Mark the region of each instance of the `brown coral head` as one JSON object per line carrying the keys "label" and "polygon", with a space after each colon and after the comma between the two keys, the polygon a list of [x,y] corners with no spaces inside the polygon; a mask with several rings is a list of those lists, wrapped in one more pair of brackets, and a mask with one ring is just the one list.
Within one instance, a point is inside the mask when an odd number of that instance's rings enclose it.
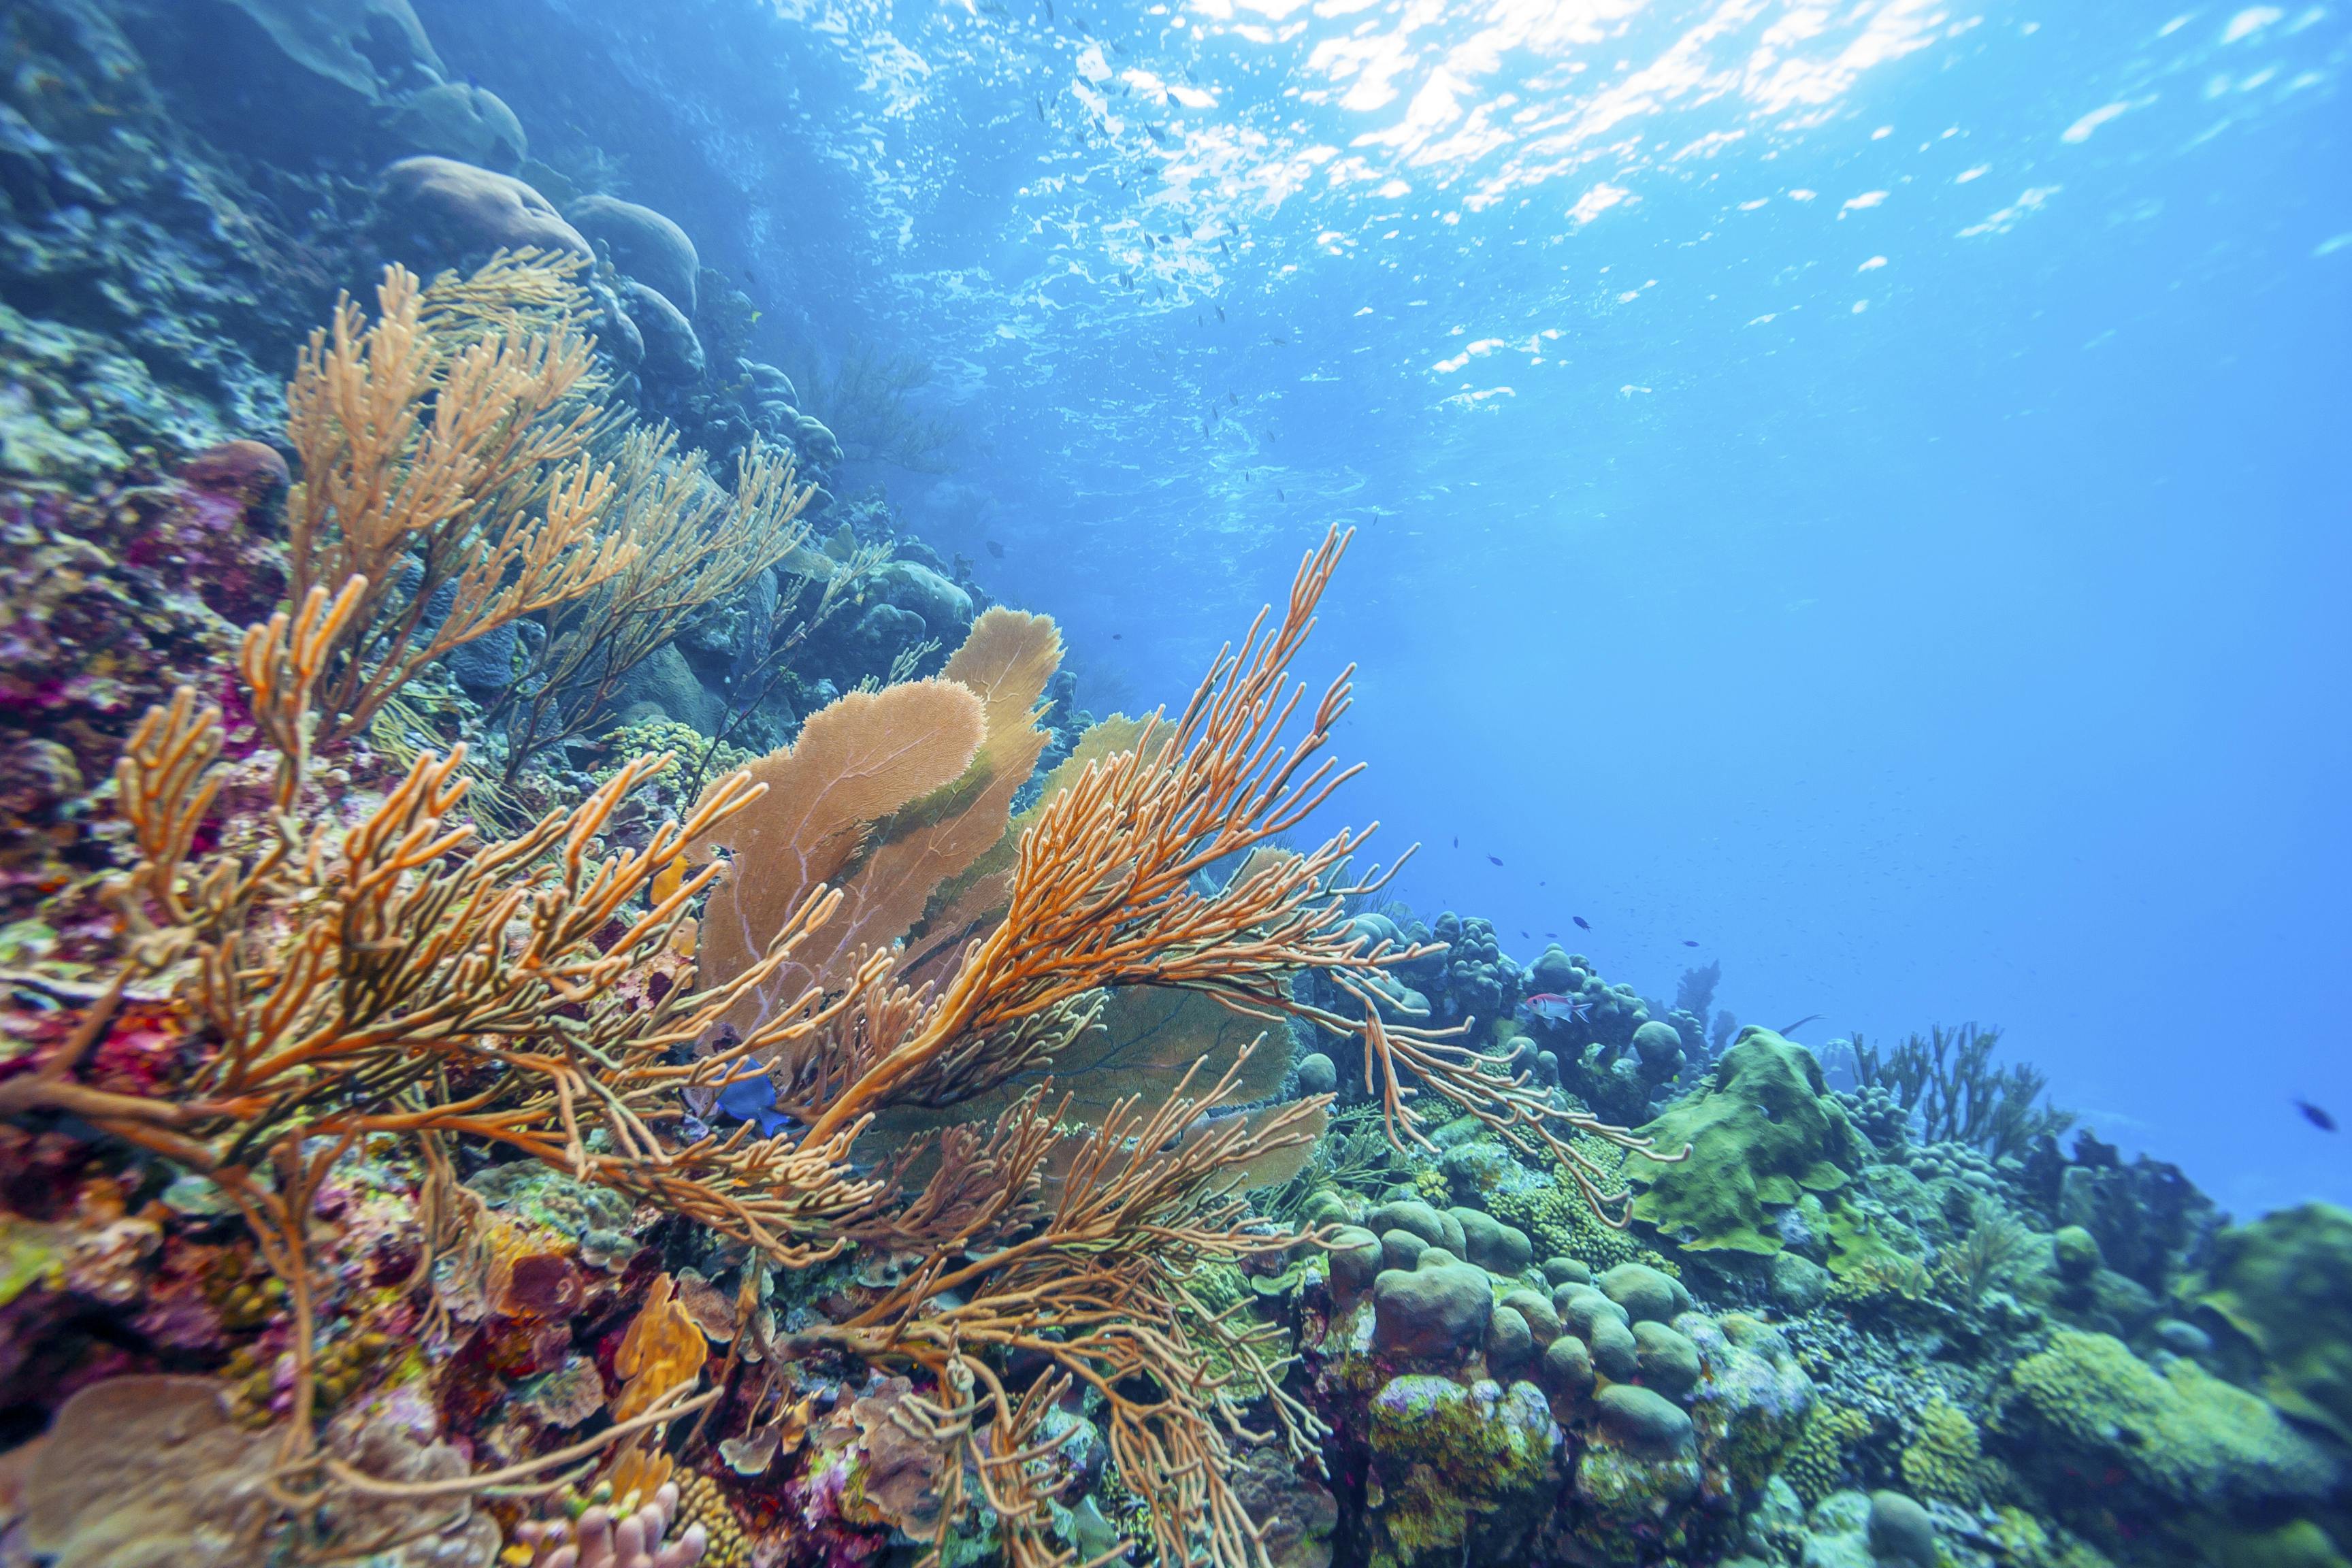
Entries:
{"label": "brown coral head", "polygon": [[247,508],[265,502],[282,493],[291,481],[287,460],[275,449],[257,440],[238,439],[215,446],[195,455],[181,468],[178,478],[191,489],[233,500]]}
{"label": "brown coral head", "polygon": [[709,1340],[722,1344],[730,1342],[738,1331],[735,1299],[691,1269],[682,1269],[677,1279],[677,1298],[678,1304]]}
{"label": "brown coral head", "polygon": [[273,1438],[243,1431],[233,1423],[222,1385],[207,1378],[137,1374],[85,1386],[65,1403],[31,1463],[24,1523],[26,1546],[76,1563],[174,1562],[196,1568],[222,1568],[261,1560],[261,1535],[277,1510],[263,1490],[272,1462]]}
{"label": "brown coral head", "polygon": [[914,1392],[909,1379],[893,1376],[872,1394],[856,1400],[850,1415],[865,1443],[866,1460],[862,1487],[863,1500],[880,1520],[919,1540],[930,1537],[936,1530],[942,1503],[938,1484],[946,1458],[939,1448],[917,1436],[892,1415],[898,1405]]}
{"label": "brown coral head", "polygon": [[492,1307],[498,1314],[520,1320],[545,1321],[568,1318],[580,1309],[586,1290],[572,1259],[559,1254],[533,1253],[500,1259],[493,1279]]}

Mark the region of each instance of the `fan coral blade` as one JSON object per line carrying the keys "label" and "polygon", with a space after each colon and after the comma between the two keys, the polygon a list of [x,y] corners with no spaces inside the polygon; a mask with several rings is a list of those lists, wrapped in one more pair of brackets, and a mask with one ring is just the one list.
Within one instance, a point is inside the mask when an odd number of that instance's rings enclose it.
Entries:
{"label": "fan coral blade", "polygon": [[1049,617],[1000,608],[990,608],[975,621],[962,646],[948,661],[939,678],[967,686],[982,698],[990,737],[1012,736],[1029,725],[1033,711],[1059,665],[1063,647],[1057,631]]}
{"label": "fan coral blade", "polygon": [[[1273,1147],[1231,1167],[1225,1177],[1231,1191],[1243,1192],[1279,1185],[1293,1179],[1307,1168],[1317,1142],[1328,1129],[1329,1121],[1328,1107],[1294,1100],[1238,1113],[1250,1137],[1262,1136],[1278,1121],[1296,1113],[1297,1119],[1282,1128],[1285,1136],[1297,1141]],[[1188,1143],[1224,1128],[1231,1118],[1213,1120],[1186,1138]]]}
{"label": "fan coral blade", "polygon": [[[748,970],[812,889],[842,878],[862,853],[872,825],[962,776],[985,739],[984,704],[969,688],[934,679],[848,696],[811,716],[795,743],[754,762],[748,771],[768,792],[709,841],[735,852],[735,874],[715,889],[702,921],[699,962],[704,984],[720,984]],[[819,972],[813,958],[797,958],[738,1005],[727,1020],[747,1035],[782,998],[799,995]]]}
{"label": "fan coral blade", "polygon": [[856,954],[887,948],[909,934],[941,883],[963,872],[1006,836],[1013,797],[1030,775],[1049,737],[1035,725],[1034,705],[1058,665],[1062,644],[1050,618],[992,609],[982,616],[938,680],[966,688],[980,700],[986,731],[977,753],[960,777],[875,825],[860,861],[843,884],[844,906],[824,929],[814,934],[800,958],[829,990],[846,974]]}

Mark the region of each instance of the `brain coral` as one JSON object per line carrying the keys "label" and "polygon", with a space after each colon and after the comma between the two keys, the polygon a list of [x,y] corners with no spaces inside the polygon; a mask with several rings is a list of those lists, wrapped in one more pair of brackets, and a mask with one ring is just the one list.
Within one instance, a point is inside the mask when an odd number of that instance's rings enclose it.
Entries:
{"label": "brain coral", "polygon": [[1679,1102],[1642,1130],[1661,1150],[1690,1149],[1687,1159],[1673,1164],[1634,1156],[1626,1173],[1640,1190],[1633,1215],[1692,1251],[1726,1250],[1769,1257],[1782,1249],[1768,1209],[1796,1205],[1804,1192],[1836,1193],[1861,1164],[1860,1144],[1839,1102],[1827,1093],[1820,1065],[1809,1052],[1769,1031],[1750,1026],[1719,1061],[1712,1090]]}

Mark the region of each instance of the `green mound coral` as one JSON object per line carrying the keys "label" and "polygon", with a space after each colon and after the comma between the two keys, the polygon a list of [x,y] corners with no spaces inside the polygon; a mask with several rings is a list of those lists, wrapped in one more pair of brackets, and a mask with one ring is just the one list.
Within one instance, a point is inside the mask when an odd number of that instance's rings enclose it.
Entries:
{"label": "green mound coral", "polygon": [[1488,1560],[1509,1554],[1511,1545],[1540,1522],[1559,1433],[1539,1391],[1528,1383],[1515,1384],[1507,1391],[1489,1380],[1466,1388],[1444,1377],[1412,1374],[1391,1379],[1371,1402],[1368,1429],[1376,1492],[1372,1568],[1409,1568]]}
{"label": "green mound coral", "polygon": [[1780,1472],[1809,1509],[1841,1489],[1850,1449],[1869,1435],[1873,1425],[1868,1415],[1850,1406],[1825,1399],[1816,1400]]}
{"label": "green mound coral", "polygon": [[2263,1531],[2214,1531],[2207,1533],[2201,1543],[2217,1568],[2347,1568],[2347,1561],[2326,1531],[2309,1521],[2295,1521],[2278,1528]]}
{"label": "green mound coral", "polygon": [[2217,1238],[2214,1261],[2198,1301],[2254,1343],[2268,1363],[2264,1389],[2272,1402],[2290,1415],[2323,1426],[2352,1443],[2352,1211],[2315,1202],[2268,1215],[2252,1225],[2226,1230]]}
{"label": "green mound coral", "polygon": [[2160,1371],[2141,1361],[2121,1342],[2109,1335],[2058,1330],[2046,1349],[2018,1363],[1996,1419],[2000,1430],[2036,1462],[2053,1461],[2140,1489],[2160,1501],[2205,1509],[2322,1496],[2336,1482],[2339,1468],[2316,1444],[2294,1431],[2271,1405],[2181,1359]]}
{"label": "green mound coral", "polygon": [[1769,1258],[1783,1248],[1769,1210],[1795,1205],[1806,1192],[1833,1195],[1844,1187],[1862,1163],[1862,1146],[1841,1105],[1828,1094],[1820,1065],[1809,1052],[1766,1029],[1749,1027],[1718,1062],[1712,1089],[1676,1103],[1641,1131],[1663,1150],[1689,1149],[1688,1158],[1672,1164],[1634,1155],[1626,1173],[1638,1190],[1633,1216],[1691,1251],[1732,1251]]}

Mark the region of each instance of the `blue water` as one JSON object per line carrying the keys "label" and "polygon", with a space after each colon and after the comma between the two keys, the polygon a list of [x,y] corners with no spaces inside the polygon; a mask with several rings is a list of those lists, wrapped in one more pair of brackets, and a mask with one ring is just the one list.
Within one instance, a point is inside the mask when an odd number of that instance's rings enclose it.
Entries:
{"label": "blue water", "polygon": [[[1719,1005],[1767,1026],[1822,1013],[1802,1037],[1896,1037],[1937,1021],[1993,1023],[2105,1136],[2176,1161],[2241,1214],[2312,1194],[2352,1198],[2347,1147],[2294,1114],[2297,1094],[2352,1119],[2352,493],[2345,454],[2352,339],[2352,184],[2343,7],[1849,4],[1202,0],[1169,5],[784,5],[756,28],[733,6],[551,5],[618,69],[672,92],[675,118],[640,132],[624,192],[671,210],[771,312],[762,331],[835,350],[855,337],[933,363],[932,405],[964,429],[947,475],[873,471],[936,544],[971,556],[999,595],[1063,619],[1094,710],[1176,700],[1331,521],[1359,527],[1313,664],[1360,663],[1343,751],[1372,764],[1342,801],[1392,852],[1423,843],[1396,889],[1419,908],[1489,914],[1524,963],[1557,931],[1616,979],[1666,995],[1686,961],[1721,961]],[[455,5],[419,5],[446,48],[471,24]]]}

